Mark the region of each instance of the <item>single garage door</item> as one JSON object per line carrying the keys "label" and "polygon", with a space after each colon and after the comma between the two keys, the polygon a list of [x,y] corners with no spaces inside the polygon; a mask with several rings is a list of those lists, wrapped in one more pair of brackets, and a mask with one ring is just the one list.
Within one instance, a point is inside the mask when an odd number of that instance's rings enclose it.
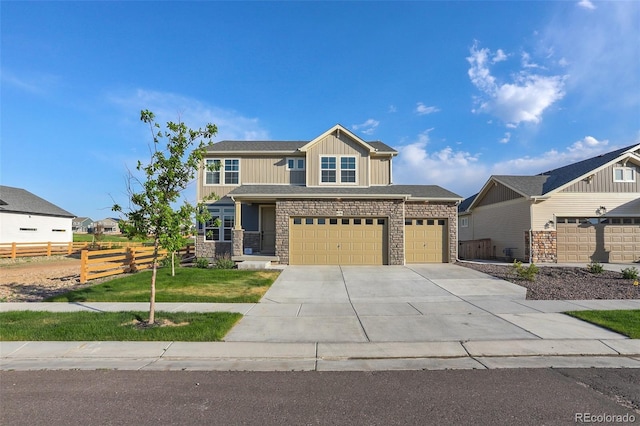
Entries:
{"label": "single garage door", "polygon": [[405,219],[405,255],[406,263],[431,263],[448,262],[447,237],[448,234],[447,219],[430,219]]}
{"label": "single garage door", "polygon": [[387,263],[387,218],[355,217],[290,217],[290,238],[289,263],[293,265],[381,265]]}
{"label": "single garage door", "polygon": [[640,260],[640,218],[557,218],[557,252],[558,262],[574,262],[587,263],[592,261],[616,263],[630,263]]}

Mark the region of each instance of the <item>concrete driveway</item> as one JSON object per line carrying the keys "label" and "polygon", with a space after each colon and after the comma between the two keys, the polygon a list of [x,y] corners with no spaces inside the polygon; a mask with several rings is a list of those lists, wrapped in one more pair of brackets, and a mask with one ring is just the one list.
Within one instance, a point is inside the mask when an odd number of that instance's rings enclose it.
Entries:
{"label": "concrete driveway", "polygon": [[620,339],[625,337],[620,335],[566,316],[557,312],[575,309],[586,309],[577,303],[564,301],[526,301],[524,288],[470,269],[450,264],[424,264],[403,266],[287,266],[260,303],[251,308],[226,337],[225,341],[248,342],[419,342],[560,339]]}

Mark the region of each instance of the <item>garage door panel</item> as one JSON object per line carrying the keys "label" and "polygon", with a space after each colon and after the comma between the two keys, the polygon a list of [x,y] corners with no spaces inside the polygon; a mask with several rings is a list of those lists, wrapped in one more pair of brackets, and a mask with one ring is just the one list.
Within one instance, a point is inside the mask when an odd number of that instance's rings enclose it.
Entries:
{"label": "garage door panel", "polygon": [[447,221],[440,219],[426,219],[407,219],[405,222],[405,259],[407,263],[438,263],[448,261],[448,253],[446,252],[447,242]]}
{"label": "garage door panel", "polygon": [[[290,218],[290,264],[349,264],[358,265],[386,263],[386,226],[387,220],[382,218]],[[305,240],[302,244],[300,240]]]}
{"label": "garage door panel", "polygon": [[[560,218],[557,227],[557,254],[558,262],[589,262],[593,261],[606,262],[634,262],[640,259],[640,244],[636,244],[636,238],[640,233],[640,224],[637,219],[619,219],[613,218],[597,219],[590,219],[590,221],[601,221],[597,224],[575,223],[580,220]],[[575,234],[579,238],[576,245],[572,239]]]}

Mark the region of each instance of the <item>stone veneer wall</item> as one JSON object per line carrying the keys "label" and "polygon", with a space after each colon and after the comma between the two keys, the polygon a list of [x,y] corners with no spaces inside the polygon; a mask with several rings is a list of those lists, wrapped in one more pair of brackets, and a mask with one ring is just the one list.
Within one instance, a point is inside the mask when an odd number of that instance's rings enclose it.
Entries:
{"label": "stone veneer wall", "polygon": [[244,234],[244,230],[240,229],[232,229],[232,256],[240,256],[244,254],[243,252]]}
{"label": "stone veneer wall", "polygon": [[403,200],[348,200],[281,200],[276,202],[276,253],[281,264],[289,264],[289,217],[294,216],[317,216],[336,217],[341,215],[347,217],[353,216],[364,217],[383,217],[388,218],[388,265],[404,265],[404,231]]}
{"label": "stone veneer wall", "polygon": [[232,255],[232,242],[224,242],[204,241],[204,234],[200,234],[196,236],[195,246],[196,254],[196,258],[204,258],[213,259],[221,255]]}
{"label": "stone veneer wall", "polygon": [[[531,231],[531,244],[530,242],[529,231],[525,231],[525,261],[529,261],[530,256],[532,263],[557,263],[557,231]],[[531,248],[531,257],[530,254],[530,246]]]}
{"label": "stone veneer wall", "polygon": [[244,231],[244,248],[252,248],[253,253],[260,252],[260,244],[261,236],[260,232],[254,231]]}
{"label": "stone veneer wall", "polygon": [[406,202],[405,207],[405,218],[426,218],[447,219],[448,227],[448,238],[447,243],[449,246],[449,257],[448,262],[452,263],[456,261],[458,256],[457,249],[457,240],[458,242],[457,230],[458,220],[456,203],[445,203]]}

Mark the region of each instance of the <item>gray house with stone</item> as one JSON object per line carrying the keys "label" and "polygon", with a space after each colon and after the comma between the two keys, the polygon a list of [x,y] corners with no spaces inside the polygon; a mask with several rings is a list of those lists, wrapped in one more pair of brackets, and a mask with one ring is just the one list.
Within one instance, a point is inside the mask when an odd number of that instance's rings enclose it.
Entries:
{"label": "gray house with stone", "polygon": [[198,178],[198,200],[205,200],[214,193],[220,199],[207,205],[215,220],[200,225],[196,243],[196,256],[212,258],[226,253],[236,257],[259,254],[267,255],[284,264],[402,265],[406,263],[453,262],[457,259],[457,205],[463,198],[436,185],[392,185],[392,161],[398,152],[380,141],[366,142],[339,124],[310,141],[220,141],[209,148]]}
{"label": "gray house with stone", "polygon": [[460,257],[465,257],[465,247],[478,246],[490,239],[490,252],[488,257],[512,259],[535,262],[598,262],[627,263],[640,262],[640,144],[623,148],[533,176],[517,176],[511,175],[491,176],[479,192],[465,200],[459,206],[459,221]]}

